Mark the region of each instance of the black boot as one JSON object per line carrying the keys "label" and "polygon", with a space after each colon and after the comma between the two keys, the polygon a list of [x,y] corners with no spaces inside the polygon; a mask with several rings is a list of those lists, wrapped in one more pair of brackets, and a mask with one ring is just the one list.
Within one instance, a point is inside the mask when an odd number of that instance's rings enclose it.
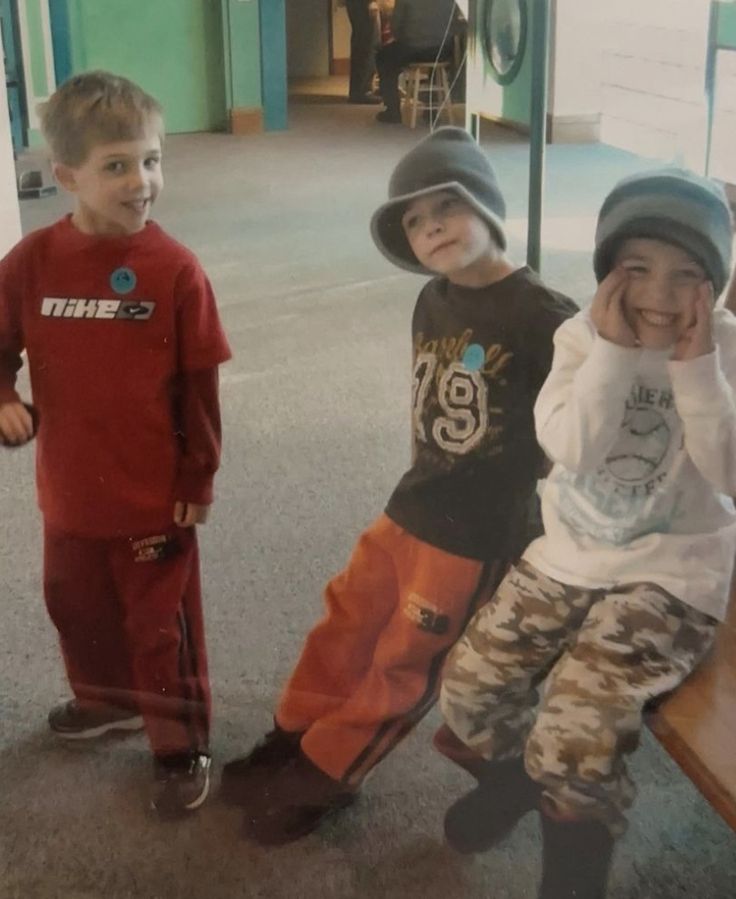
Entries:
{"label": "black boot", "polygon": [[264,778],[284,766],[298,755],[302,733],[285,731],[275,723],[274,729],[267,733],[246,756],[234,759],[223,767],[220,786],[220,797],[230,805],[247,805],[254,790],[260,788]]}
{"label": "black boot", "polygon": [[378,122],[390,124],[402,124],[402,118],[400,110],[401,109],[389,108],[388,107],[376,114],[376,119]]}
{"label": "black boot", "polygon": [[447,843],[457,851],[466,854],[486,851],[506,836],[522,817],[538,806],[541,789],[528,775],[524,767],[523,758],[483,763],[483,768],[476,766],[472,773],[478,778],[478,786],[453,804],[445,815],[444,830]]}
{"label": "black boot", "polygon": [[278,770],[262,787],[259,801],[247,807],[243,833],[250,839],[263,846],[278,846],[292,842],[312,832],[326,820],[353,803],[358,798],[358,787],[350,787],[340,781],[335,780],[315,765],[301,750],[292,760]]}
{"label": "black boot", "polygon": [[538,899],[605,899],[608,876],[614,845],[614,839],[609,830],[604,824],[594,820],[560,822],[542,813],[543,853],[543,874]]}

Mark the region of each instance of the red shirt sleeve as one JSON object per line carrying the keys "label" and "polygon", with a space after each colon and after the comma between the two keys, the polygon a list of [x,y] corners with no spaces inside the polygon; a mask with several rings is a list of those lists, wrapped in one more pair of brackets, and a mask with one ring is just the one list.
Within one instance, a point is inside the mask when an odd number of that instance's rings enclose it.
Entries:
{"label": "red shirt sleeve", "polygon": [[216,366],[228,360],[231,356],[230,349],[220,322],[213,290],[207,277],[201,268],[195,261],[183,267],[175,287],[179,370],[183,372],[198,371]]}
{"label": "red shirt sleeve", "polygon": [[183,268],[176,285],[176,301],[178,357],[177,404],[183,450],[176,485],[176,500],[204,505],[212,503],[214,475],[219,466],[221,443],[221,425],[218,390],[218,365],[230,359],[231,353],[221,325],[212,288],[208,279],[197,262],[194,260]]}
{"label": "red shirt sleeve", "polygon": [[179,421],[179,431],[183,447],[175,490],[175,497],[177,501],[208,505],[213,501],[213,478],[219,466],[221,445],[221,423],[218,392],[218,368],[214,367],[194,372],[183,372],[179,375],[177,384]]}
{"label": "red shirt sleeve", "polygon": [[21,352],[24,345],[21,321],[21,278],[15,252],[12,252],[0,262],[0,404],[21,401],[15,387],[17,373],[22,366]]}

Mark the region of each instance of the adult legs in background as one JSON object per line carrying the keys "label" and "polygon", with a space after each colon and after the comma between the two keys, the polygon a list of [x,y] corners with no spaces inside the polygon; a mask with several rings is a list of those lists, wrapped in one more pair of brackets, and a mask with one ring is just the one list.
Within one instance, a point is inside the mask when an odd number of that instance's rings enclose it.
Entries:
{"label": "adult legs in background", "polygon": [[346,8],[351,26],[349,101],[353,103],[370,103],[375,102],[369,95],[375,70],[375,48],[377,40],[375,19],[369,10],[369,0],[346,0]]}
{"label": "adult legs in background", "polygon": [[399,77],[403,69],[408,65],[415,62],[434,62],[437,58],[440,51],[440,47],[419,48],[409,46],[398,41],[394,41],[382,47],[376,54],[376,64],[379,76],[380,85],[379,89],[386,109],[378,114],[378,121],[401,123],[401,101],[398,84]]}

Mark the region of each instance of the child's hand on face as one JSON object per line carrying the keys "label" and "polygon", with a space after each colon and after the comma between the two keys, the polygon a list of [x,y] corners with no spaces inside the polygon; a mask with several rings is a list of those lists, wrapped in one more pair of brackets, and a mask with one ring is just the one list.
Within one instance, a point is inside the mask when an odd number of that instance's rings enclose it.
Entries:
{"label": "child's hand on face", "polygon": [[671,359],[678,361],[691,360],[703,355],[708,355],[714,351],[712,331],[712,323],[714,303],[712,283],[704,280],[699,287],[698,292],[694,305],[694,319],[692,323],[683,333],[675,344]]}
{"label": "child's hand on face", "polygon": [[639,345],[635,334],[627,321],[623,309],[623,300],[628,281],[627,272],[621,268],[614,268],[600,284],[596,292],[591,308],[591,318],[599,335],[606,340],[620,346],[633,347]]}
{"label": "child's hand on face", "polygon": [[32,416],[23,403],[19,402],[11,402],[0,405],[0,444],[15,447],[20,446],[30,441],[34,435],[34,424]]}
{"label": "child's hand on face", "polygon": [[181,527],[191,527],[197,524],[204,524],[208,518],[209,510],[209,506],[187,502],[177,501],[175,504],[173,517],[174,523]]}

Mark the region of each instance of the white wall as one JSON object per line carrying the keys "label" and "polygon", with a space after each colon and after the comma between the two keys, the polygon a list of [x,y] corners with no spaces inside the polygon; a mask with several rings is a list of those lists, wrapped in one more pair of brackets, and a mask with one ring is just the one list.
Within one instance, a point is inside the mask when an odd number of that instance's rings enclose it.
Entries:
{"label": "white wall", "polygon": [[601,140],[644,155],[682,162],[702,169],[705,129],[704,73],[709,0],[618,0],[603,6],[604,20],[602,58],[602,121]]}
{"label": "white wall", "polygon": [[16,190],[15,173],[12,150],[9,115],[6,92],[4,86],[0,87],[0,257],[2,257],[21,236],[20,216]]}
{"label": "white wall", "polygon": [[734,149],[734,137],[736,133],[736,51],[719,51],[717,58],[717,72],[714,123],[712,139],[710,174],[736,185],[736,153]]}
{"label": "white wall", "polygon": [[[556,0],[549,108],[554,120],[600,118],[600,141],[646,156],[688,165],[702,172],[705,159],[706,119],[704,79],[709,0]],[[710,174],[736,184],[736,155],[733,150],[733,136],[736,132],[736,52],[720,52],[718,59],[718,75]]]}
{"label": "white wall", "polygon": [[333,47],[333,59],[350,59],[350,45],[351,31],[349,19],[345,7],[337,6],[337,0],[331,0],[333,7],[333,31],[332,35]]}
{"label": "white wall", "polygon": [[596,0],[557,0],[554,23],[554,39],[550,77],[552,90],[549,100],[549,112],[555,116],[598,116],[601,109],[601,49],[603,40],[601,12],[601,4]]}

